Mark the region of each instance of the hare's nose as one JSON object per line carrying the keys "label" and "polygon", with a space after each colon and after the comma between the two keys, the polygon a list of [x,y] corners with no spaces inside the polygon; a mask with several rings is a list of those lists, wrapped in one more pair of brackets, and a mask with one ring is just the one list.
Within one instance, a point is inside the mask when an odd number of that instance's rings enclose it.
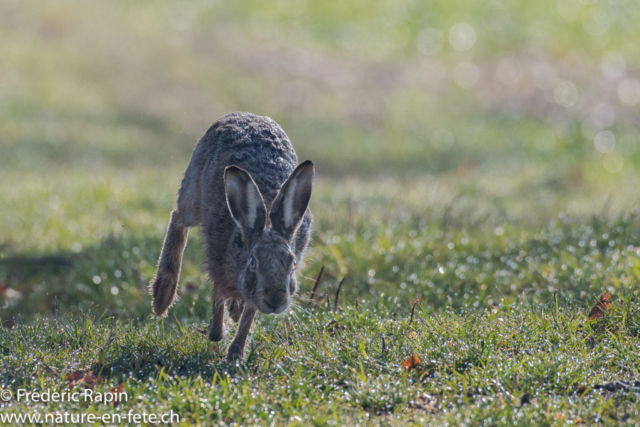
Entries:
{"label": "hare's nose", "polygon": [[275,310],[286,301],[286,291],[277,290],[268,293],[264,301],[267,306],[273,310]]}

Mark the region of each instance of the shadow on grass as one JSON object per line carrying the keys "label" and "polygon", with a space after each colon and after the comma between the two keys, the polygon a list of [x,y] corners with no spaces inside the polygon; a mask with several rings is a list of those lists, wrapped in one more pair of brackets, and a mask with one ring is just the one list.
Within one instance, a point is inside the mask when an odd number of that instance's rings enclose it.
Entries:
{"label": "shadow on grass", "polygon": [[[93,246],[86,247],[79,253],[65,251],[49,254],[9,254],[0,259],[0,275],[2,311],[2,320],[8,327],[18,318],[27,322],[39,317],[48,318],[64,314],[92,313],[99,316],[106,315],[126,319],[139,319],[151,315],[151,300],[146,287],[155,273],[155,265],[149,261],[156,260],[162,244],[160,237],[137,238],[109,236]],[[171,311],[171,317],[206,317],[210,308],[210,288],[199,264],[199,245],[195,237],[185,255],[179,298],[183,301]]]}
{"label": "shadow on grass", "polygon": [[[317,238],[307,264],[301,274],[300,303],[308,307],[308,290],[312,288],[320,267],[325,264],[323,279],[316,292],[318,304],[334,305],[338,282],[345,276],[337,259],[349,270],[339,299],[344,305],[365,299],[377,303],[390,302],[402,313],[408,313],[414,301],[420,299],[425,310],[434,310],[447,306],[466,311],[481,311],[494,306],[498,308],[524,297],[531,305],[553,301],[554,293],[564,300],[586,305],[603,292],[624,295],[634,294],[640,253],[637,244],[640,231],[637,215],[633,214],[612,219],[595,216],[591,218],[566,218],[541,227],[518,227],[508,223],[495,229],[489,224],[476,227],[451,221],[444,230],[441,219],[425,222],[419,217],[406,217],[402,222],[364,225],[354,231],[352,240],[338,239]],[[98,316],[107,315],[122,319],[144,319],[151,315],[151,301],[147,287],[155,272],[155,265],[162,243],[161,235],[136,237],[126,236],[108,237],[78,253],[62,252],[47,254],[11,254],[4,250],[0,263],[0,302],[2,319],[7,326],[18,317],[27,322],[39,317],[50,318],[61,314],[89,312]],[[201,266],[202,254],[199,233],[193,232],[184,257],[178,294],[180,301],[171,308],[167,322],[190,319],[198,322],[210,318],[211,288]]]}

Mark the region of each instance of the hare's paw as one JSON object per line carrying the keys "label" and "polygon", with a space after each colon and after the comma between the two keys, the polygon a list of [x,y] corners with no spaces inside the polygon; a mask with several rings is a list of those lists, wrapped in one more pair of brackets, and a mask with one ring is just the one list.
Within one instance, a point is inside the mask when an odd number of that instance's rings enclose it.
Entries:
{"label": "hare's paw", "polygon": [[175,279],[158,276],[150,283],[150,291],[153,297],[152,307],[155,314],[160,317],[166,316],[168,308],[173,304],[176,298],[176,291],[177,283]]}
{"label": "hare's paw", "polygon": [[227,357],[227,361],[232,363],[238,361],[242,361],[244,357],[244,348],[236,344],[232,343],[228,350]]}
{"label": "hare's paw", "polygon": [[212,317],[209,327],[209,340],[215,342],[221,341],[224,337],[226,332],[223,323],[215,321]]}

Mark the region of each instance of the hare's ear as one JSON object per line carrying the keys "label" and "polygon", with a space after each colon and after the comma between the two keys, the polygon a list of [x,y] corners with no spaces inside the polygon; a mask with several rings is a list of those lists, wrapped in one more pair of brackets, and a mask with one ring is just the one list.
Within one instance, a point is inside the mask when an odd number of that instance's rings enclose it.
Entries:
{"label": "hare's ear", "polygon": [[314,166],[312,162],[308,160],[299,165],[290,175],[279,191],[271,206],[270,217],[273,229],[277,231],[289,240],[293,238],[293,236],[301,222],[309,204],[312,192],[312,188],[314,176]]}
{"label": "hare's ear", "polygon": [[262,196],[257,186],[249,173],[242,169],[235,166],[228,166],[225,170],[224,175],[224,179],[227,204],[232,217],[242,232],[246,244],[253,236],[263,231],[266,221],[266,208]]}

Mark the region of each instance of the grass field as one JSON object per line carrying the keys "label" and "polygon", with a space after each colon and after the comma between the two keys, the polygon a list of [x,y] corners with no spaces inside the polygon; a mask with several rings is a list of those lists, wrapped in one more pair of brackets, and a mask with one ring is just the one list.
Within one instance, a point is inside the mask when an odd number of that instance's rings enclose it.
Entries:
{"label": "grass field", "polygon": [[[11,414],[178,414],[182,425],[542,425],[639,423],[640,367],[640,174],[640,65],[638,5],[633,2],[542,1],[538,2],[313,2],[282,0],[275,2],[40,2],[7,0],[0,3],[0,313],[0,388],[10,390],[15,398],[0,404],[0,424]],[[197,230],[191,232],[181,276],[180,300],[162,321],[152,317],[148,290],[182,173],[197,140],[217,117],[235,109],[269,115],[284,127],[301,159],[313,159],[318,170],[311,207],[315,217],[313,241],[302,267],[296,307],[284,317],[257,316],[244,362],[234,366],[223,361],[230,338],[213,345],[203,333],[210,317],[211,289],[201,269],[203,242]],[[18,391],[108,391],[115,388],[129,397],[116,406],[99,402],[26,402],[16,400]],[[602,320],[588,321],[588,313],[603,292],[611,295],[611,308]],[[324,271],[313,301],[309,293],[322,266]],[[420,364],[402,367],[415,354]],[[104,424],[127,424],[124,418]]]}

